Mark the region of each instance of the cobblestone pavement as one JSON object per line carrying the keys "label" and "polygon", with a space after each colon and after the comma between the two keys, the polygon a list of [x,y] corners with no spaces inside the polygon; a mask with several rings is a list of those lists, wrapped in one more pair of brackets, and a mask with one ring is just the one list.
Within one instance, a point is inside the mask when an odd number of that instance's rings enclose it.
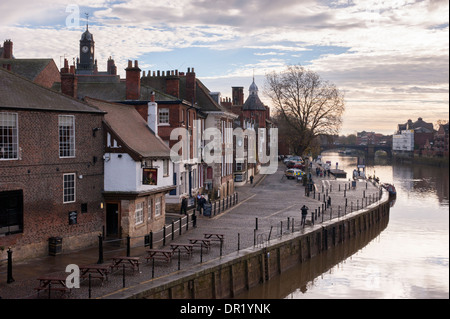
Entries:
{"label": "cobblestone pavement", "polygon": [[[175,254],[169,265],[165,261],[145,262],[146,248],[142,245],[132,243],[131,256],[141,256],[140,272],[120,269],[114,270],[102,284],[99,279],[92,279],[90,287],[87,279],[81,279],[79,288],[74,288],[68,298],[81,299],[107,297],[115,292],[160,278],[170,279],[171,275],[190,269],[199,269],[207,266],[208,262],[235,253],[240,250],[293,231],[302,233],[311,228],[313,212],[315,213],[314,223],[319,224],[323,221],[338,217],[372,203],[378,195],[378,188],[367,181],[358,181],[355,188],[351,188],[351,183],[348,179],[336,179],[332,177],[317,177],[313,174],[314,190],[307,196],[303,185],[295,180],[288,180],[284,175],[285,167],[281,162],[277,173],[270,175],[258,175],[252,184],[235,188],[239,195],[239,203],[220,214],[208,217],[200,215],[197,219],[197,228],[190,226],[188,231],[183,230],[181,235],[175,230],[174,235],[174,242],[187,243],[189,238],[200,238],[207,232],[225,234],[224,245],[213,243],[209,252],[194,248],[193,257]],[[98,263],[98,247],[60,255],[37,258],[27,262],[15,263],[13,267],[13,283],[6,284],[6,274],[1,274],[0,289],[0,297],[4,299],[40,298],[45,299],[50,297],[47,292],[41,292],[39,296],[34,288],[38,286],[38,276],[46,274],[60,274],[69,275],[65,271],[66,266],[70,264],[80,265]],[[112,255],[126,255],[123,245],[109,250],[105,246],[104,263],[110,263]],[[300,224],[301,216],[300,209],[302,205],[308,206],[309,210],[306,226]],[[331,199],[331,207],[325,208],[324,196]],[[59,292],[54,292],[50,298],[60,298]],[[171,240],[168,240],[164,249],[168,249]]]}

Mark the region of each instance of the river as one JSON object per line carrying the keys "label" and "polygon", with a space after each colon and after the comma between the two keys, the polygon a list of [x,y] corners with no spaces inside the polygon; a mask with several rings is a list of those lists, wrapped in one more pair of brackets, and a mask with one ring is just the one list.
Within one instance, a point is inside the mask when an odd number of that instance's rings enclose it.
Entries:
{"label": "river", "polygon": [[[268,299],[328,299],[332,298],[349,299],[449,299],[449,168],[426,165],[398,164],[382,157],[378,157],[371,163],[366,163],[366,174],[378,176],[381,182],[392,183],[396,187],[397,195],[390,212],[388,225],[368,240],[353,244],[345,243],[351,247],[343,247],[327,252],[285,272],[265,283],[236,296],[237,298]],[[350,176],[357,163],[357,157],[330,152],[323,154],[323,160],[336,164]]]}

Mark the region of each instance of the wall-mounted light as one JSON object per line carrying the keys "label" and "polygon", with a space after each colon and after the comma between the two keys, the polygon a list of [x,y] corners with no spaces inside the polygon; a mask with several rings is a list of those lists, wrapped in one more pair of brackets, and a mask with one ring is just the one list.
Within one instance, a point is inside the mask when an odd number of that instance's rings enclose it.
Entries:
{"label": "wall-mounted light", "polygon": [[93,136],[95,137],[96,136],[96,132],[100,130],[101,128],[100,127],[97,127],[92,129],[93,131]]}
{"label": "wall-mounted light", "polygon": [[103,209],[104,207],[104,203],[102,202],[100,202],[100,209]]}

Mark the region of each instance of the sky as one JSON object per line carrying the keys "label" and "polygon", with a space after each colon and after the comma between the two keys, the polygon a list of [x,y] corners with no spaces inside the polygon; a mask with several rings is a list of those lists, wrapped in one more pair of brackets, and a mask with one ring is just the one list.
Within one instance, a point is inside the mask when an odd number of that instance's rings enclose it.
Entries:
{"label": "sky", "polygon": [[251,0],[154,0],[150,1],[122,0],[17,0],[0,2],[0,43],[9,38],[14,42],[14,57],[19,58],[53,58],[57,66],[61,68],[64,57],[71,61],[79,55],[79,40],[86,27],[86,12],[89,17],[89,31],[94,35],[96,54],[100,71],[105,71],[107,59],[111,56],[115,61],[120,75],[124,77],[128,60],[138,60],[140,69],[147,71],[186,70],[193,67],[197,77],[212,91],[221,93],[222,97],[231,97],[231,86],[244,86],[245,98],[254,76],[262,100],[270,107],[270,102],[264,93],[266,73],[283,71],[287,65],[301,65],[318,73],[321,78],[334,84],[344,93],[346,108],[340,135],[348,135],[365,130],[385,134],[393,134],[398,124],[421,117],[427,122],[449,119],[449,4],[448,0]]}

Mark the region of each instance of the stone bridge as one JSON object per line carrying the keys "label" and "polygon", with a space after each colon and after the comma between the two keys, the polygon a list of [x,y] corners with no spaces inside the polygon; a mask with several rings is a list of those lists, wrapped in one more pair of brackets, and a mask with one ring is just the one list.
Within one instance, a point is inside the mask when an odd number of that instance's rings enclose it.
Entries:
{"label": "stone bridge", "polygon": [[335,150],[342,149],[348,149],[362,151],[365,153],[366,157],[374,157],[376,152],[382,150],[380,151],[385,151],[391,158],[392,154],[392,146],[390,145],[377,145],[373,144],[365,145],[341,145],[331,144],[327,144],[325,145],[321,145],[321,151]]}

